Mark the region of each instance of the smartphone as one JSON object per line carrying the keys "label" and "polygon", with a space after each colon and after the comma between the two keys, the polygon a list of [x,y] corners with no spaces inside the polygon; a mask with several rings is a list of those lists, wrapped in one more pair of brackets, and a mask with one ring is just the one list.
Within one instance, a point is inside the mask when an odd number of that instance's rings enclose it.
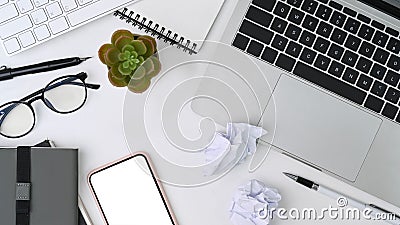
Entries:
{"label": "smartphone", "polygon": [[123,159],[100,168],[91,173],[88,178],[90,187],[106,224],[111,225],[151,225],[155,224],[162,225],[177,225],[176,221],[162,187],[161,183],[157,177],[149,158],[145,153],[140,152]]}

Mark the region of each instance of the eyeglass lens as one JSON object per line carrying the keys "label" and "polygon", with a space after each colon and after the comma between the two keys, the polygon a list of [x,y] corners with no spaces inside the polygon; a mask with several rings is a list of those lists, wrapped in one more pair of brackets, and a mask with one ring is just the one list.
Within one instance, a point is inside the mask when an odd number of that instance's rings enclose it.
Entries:
{"label": "eyeglass lens", "polygon": [[34,112],[32,110],[27,104],[21,103],[9,103],[0,108],[0,133],[6,136],[11,137],[18,137],[26,134],[33,128],[35,120]]}

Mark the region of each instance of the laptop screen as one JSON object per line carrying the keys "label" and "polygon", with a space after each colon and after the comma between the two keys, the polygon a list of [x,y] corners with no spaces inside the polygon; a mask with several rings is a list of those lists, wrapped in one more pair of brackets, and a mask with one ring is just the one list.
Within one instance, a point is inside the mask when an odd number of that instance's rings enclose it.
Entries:
{"label": "laptop screen", "polygon": [[396,18],[400,20],[400,0],[357,0],[371,6],[383,12]]}

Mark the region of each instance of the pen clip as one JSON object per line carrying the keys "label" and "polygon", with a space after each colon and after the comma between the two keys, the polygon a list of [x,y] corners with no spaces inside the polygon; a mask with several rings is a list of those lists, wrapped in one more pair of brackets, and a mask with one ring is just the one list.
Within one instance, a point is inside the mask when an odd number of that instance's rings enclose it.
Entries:
{"label": "pen clip", "polygon": [[0,67],[0,71],[3,70],[9,69],[8,68],[8,67],[4,65]]}

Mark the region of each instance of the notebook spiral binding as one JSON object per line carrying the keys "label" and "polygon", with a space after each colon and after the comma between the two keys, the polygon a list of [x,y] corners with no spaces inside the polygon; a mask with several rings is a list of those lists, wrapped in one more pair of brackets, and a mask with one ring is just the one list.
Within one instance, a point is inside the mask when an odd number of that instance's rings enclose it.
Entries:
{"label": "notebook spiral binding", "polygon": [[197,54],[196,50],[197,44],[188,40],[181,36],[176,33],[174,33],[170,30],[168,30],[164,27],[161,27],[159,24],[155,23],[151,20],[147,20],[147,18],[140,15],[131,11],[128,12],[128,8],[125,8],[121,11],[118,10],[114,12],[114,16],[119,18],[121,20],[125,20],[129,24],[133,26],[138,28],[139,30],[143,30],[147,33],[156,38],[160,40],[162,39],[166,42],[173,46],[174,44],[179,49],[183,49],[184,52],[188,52],[190,55]]}

